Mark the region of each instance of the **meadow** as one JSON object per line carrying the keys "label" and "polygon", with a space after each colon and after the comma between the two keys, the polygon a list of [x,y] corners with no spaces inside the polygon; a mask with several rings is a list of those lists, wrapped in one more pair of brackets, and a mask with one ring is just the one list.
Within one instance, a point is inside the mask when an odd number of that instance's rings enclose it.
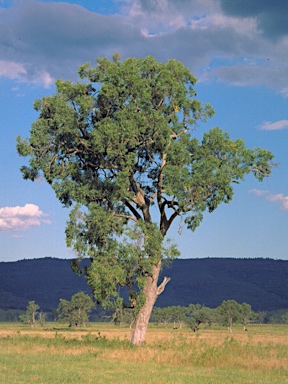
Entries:
{"label": "meadow", "polygon": [[86,329],[71,329],[57,323],[50,323],[43,327],[30,328],[18,323],[0,323],[0,383],[7,384],[18,383],[58,383],[106,383],[139,383],[220,384],[226,383],[233,384],[277,384],[288,383],[288,325],[250,325],[247,333],[240,327],[234,327],[232,335],[225,328],[211,329],[200,329],[196,334],[187,328],[173,330],[172,326],[168,328],[151,324],[148,331],[146,344],[141,347],[132,347],[129,342],[130,329],[126,327],[119,327],[106,323],[89,323]]}

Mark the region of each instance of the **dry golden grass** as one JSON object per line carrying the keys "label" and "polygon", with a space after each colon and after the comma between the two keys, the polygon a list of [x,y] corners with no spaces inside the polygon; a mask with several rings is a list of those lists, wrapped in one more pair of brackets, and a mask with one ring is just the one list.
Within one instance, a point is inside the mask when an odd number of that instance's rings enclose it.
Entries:
{"label": "dry golden grass", "polygon": [[[96,383],[134,383],[135,379],[139,383],[182,383],[210,384],[227,383],[280,384],[288,382],[288,343],[287,336],[288,326],[250,326],[248,332],[244,332],[240,327],[235,329],[231,336],[226,329],[208,330],[201,329],[196,335],[187,328],[180,330],[166,329],[159,326],[150,326],[147,335],[147,341],[144,346],[136,348],[129,344],[130,328],[115,327],[110,324],[96,324],[90,324],[88,329],[72,330],[57,324],[48,325],[46,329],[38,328],[31,329],[20,326],[0,327],[0,382],[7,383],[25,382],[50,383],[77,383],[82,379],[87,383],[95,383],[95,368],[100,373]],[[49,369],[50,364],[59,367],[55,372]],[[12,371],[14,379],[10,379]],[[129,371],[129,379],[126,378]]]}
{"label": "dry golden grass", "polygon": [[[49,329],[43,330],[39,328],[15,330],[11,329],[0,330],[0,338],[19,338],[18,343],[12,343],[8,346],[7,353],[28,353],[36,354],[47,353],[47,344],[34,342],[32,351],[26,337],[22,341],[20,336],[28,336],[32,339],[53,339],[57,338],[68,342],[60,344],[50,344],[48,350],[50,354],[77,355],[100,352],[102,358],[116,360],[124,362],[140,362],[176,365],[191,365],[191,364],[222,367],[231,366],[249,370],[258,369],[288,369],[288,348],[287,329],[282,327],[273,331],[272,327],[251,326],[251,332],[244,332],[239,328],[235,330],[233,334],[229,334],[226,330],[202,330],[195,334],[188,329],[179,330],[165,329],[153,326],[149,329],[145,346],[138,348],[129,347],[128,342],[124,344],[119,343],[113,348],[103,348],[103,342],[96,343],[97,339],[110,341],[117,340],[122,341],[129,340],[130,328],[116,328],[109,325],[95,326],[86,330],[73,330]],[[70,344],[69,340],[78,340],[78,344]],[[90,339],[90,343],[84,342]]]}

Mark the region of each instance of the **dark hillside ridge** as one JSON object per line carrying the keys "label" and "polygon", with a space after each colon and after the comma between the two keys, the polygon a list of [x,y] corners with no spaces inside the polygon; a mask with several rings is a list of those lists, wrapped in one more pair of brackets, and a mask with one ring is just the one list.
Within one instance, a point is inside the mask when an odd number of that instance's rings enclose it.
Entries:
{"label": "dark hillside ridge", "polygon": [[34,300],[39,305],[41,310],[48,311],[57,308],[59,303],[60,298],[70,300],[72,295],[80,291],[90,293],[90,290],[84,278],[71,270],[69,260],[46,257],[47,258],[21,260],[16,262],[0,262],[0,308],[25,309],[27,305],[28,301]]}
{"label": "dark hillside ridge", "polygon": [[[205,259],[177,259],[167,268],[163,269],[162,276],[170,276],[171,280],[157,300],[156,305],[162,307],[174,305],[185,306],[198,303],[213,308],[219,306],[223,300],[233,299],[240,303],[245,302],[249,303],[255,311],[260,310],[273,310],[288,308],[288,261],[267,259],[203,258]],[[25,260],[14,262],[0,262],[0,309],[25,309],[29,300],[34,300],[44,312],[57,308],[60,298],[70,300],[71,296],[80,291],[92,293],[83,276],[79,276],[70,269],[70,260],[47,257],[39,259]]]}
{"label": "dark hillside ridge", "polygon": [[205,258],[203,259],[179,259],[175,260],[171,267],[163,271],[164,275],[171,276],[171,280],[163,293],[163,297],[159,296],[157,303],[158,306],[176,305],[180,305],[184,306],[190,303],[197,303],[205,305],[212,308],[217,307],[224,300],[228,300],[233,299],[240,303],[245,302],[250,304],[254,310],[275,310],[283,308],[288,308],[288,261],[256,258],[252,259],[218,258]]}

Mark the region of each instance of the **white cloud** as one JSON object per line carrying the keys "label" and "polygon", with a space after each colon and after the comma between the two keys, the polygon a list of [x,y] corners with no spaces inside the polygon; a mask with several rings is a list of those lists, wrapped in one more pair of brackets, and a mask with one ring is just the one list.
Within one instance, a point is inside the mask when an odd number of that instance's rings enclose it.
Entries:
{"label": "white cloud", "polygon": [[279,202],[283,210],[288,210],[288,196],[284,196],[283,194],[274,194],[276,195],[269,194],[267,198],[269,201],[274,202]]}
{"label": "white cloud", "polygon": [[22,82],[26,82],[44,86],[46,88],[50,87],[54,83],[55,79],[47,72],[43,71],[37,72],[31,76],[23,64],[11,61],[0,60],[0,76],[15,80]]}
{"label": "white cloud", "polygon": [[269,194],[269,191],[265,191],[256,189],[253,189],[249,191],[257,196],[261,196]]}
{"label": "white cloud", "polygon": [[280,203],[281,208],[288,211],[288,196],[283,195],[282,193],[280,194],[272,194],[268,191],[263,191],[256,189],[254,189],[249,192],[256,194],[254,195],[259,196],[264,196],[268,201],[273,202]]}
{"label": "white cloud", "polygon": [[0,208],[0,232],[17,231],[21,231],[26,230],[32,226],[38,226],[42,224],[51,224],[50,220],[41,219],[44,216],[46,216],[39,208],[37,205],[31,204],[26,204],[25,206],[5,207]]}
{"label": "white cloud", "polygon": [[233,17],[228,17],[224,15],[219,13],[209,14],[204,16],[200,18],[192,19],[190,23],[193,29],[202,29],[202,30],[206,29],[217,28],[215,29],[231,28],[236,31],[240,34],[248,35],[256,32],[256,23],[254,19],[248,18],[241,20],[237,18]]}
{"label": "white cloud", "polygon": [[288,128],[288,120],[280,120],[273,123],[269,121],[265,121],[258,127],[262,130],[279,130],[283,129]]}
{"label": "white cloud", "polygon": [[22,65],[18,63],[10,61],[6,61],[0,60],[0,76],[6,77],[10,79],[22,79],[20,78],[26,75],[26,71]]}
{"label": "white cloud", "polygon": [[49,88],[50,86],[54,84],[55,80],[49,73],[44,71],[38,74],[37,74],[26,82],[42,86],[45,88]]}
{"label": "white cloud", "polygon": [[39,82],[43,84],[45,88],[47,88],[54,83],[55,79],[48,73],[46,72],[44,72],[40,74],[36,80],[37,83],[39,79]]}

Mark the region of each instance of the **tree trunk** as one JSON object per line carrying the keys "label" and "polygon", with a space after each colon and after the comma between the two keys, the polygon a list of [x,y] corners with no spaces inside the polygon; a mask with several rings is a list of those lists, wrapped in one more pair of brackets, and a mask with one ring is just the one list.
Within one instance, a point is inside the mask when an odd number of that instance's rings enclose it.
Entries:
{"label": "tree trunk", "polygon": [[146,333],[150,317],[151,317],[152,310],[157,298],[164,290],[166,285],[170,280],[170,278],[164,277],[163,281],[158,287],[157,284],[159,275],[161,267],[161,263],[159,261],[159,265],[153,267],[152,276],[147,277],[143,292],[145,296],[145,303],[136,316],[136,318],[132,330],[130,340],[132,344],[138,346],[142,345],[145,341]]}

